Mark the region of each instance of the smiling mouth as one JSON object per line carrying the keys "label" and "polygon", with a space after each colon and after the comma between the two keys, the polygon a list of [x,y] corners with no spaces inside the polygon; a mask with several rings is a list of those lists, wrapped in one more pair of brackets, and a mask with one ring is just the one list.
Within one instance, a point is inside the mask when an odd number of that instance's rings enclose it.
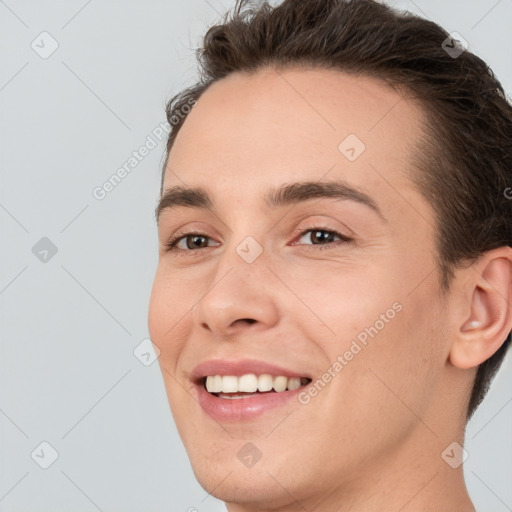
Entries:
{"label": "smiling mouth", "polygon": [[313,380],[306,377],[288,377],[279,375],[275,376],[268,374],[245,374],[240,376],[226,375],[218,375],[206,376],[201,379],[202,386],[212,395],[222,399],[239,399],[248,398],[263,394],[282,393],[288,391],[294,391],[309,384]]}

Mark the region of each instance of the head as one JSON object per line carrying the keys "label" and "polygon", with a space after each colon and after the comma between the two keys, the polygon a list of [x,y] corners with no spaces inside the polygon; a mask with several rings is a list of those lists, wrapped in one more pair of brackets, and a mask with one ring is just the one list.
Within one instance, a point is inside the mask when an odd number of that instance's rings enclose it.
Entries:
{"label": "head", "polygon": [[[171,125],[158,212],[160,258],[150,303],[149,322],[151,338],[161,351],[160,362],[171,407],[197,477],[209,491],[219,483],[218,495],[229,502],[256,501],[263,491],[271,503],[286,502],[283,487],[299,500],[305,483],[332,488],[355,489],[370,465],[375,470],[420,441],[438,451],[458,438],[483,397],[510,344],[511,316],[512,204],[505,193],[512,180],[512,111],[501,85],[483,61],[466,50],[453,59],[442,44],[450,35],[436,24],[368,0],[286,0],[276,7],[239,1],[232,14],[207,32],[200,52],[201,80],[169,101],[167,113]],[[303,378],[302,385],[286,403],[243,421],[218,416],[202,404],[199,389],[209,369],[196,366],[206,361],[237,361],[250,359],[273,364]],[[245,451],[262,461],[249,470],[241,463]],[[220,484],[221,474],[232,475]]]}

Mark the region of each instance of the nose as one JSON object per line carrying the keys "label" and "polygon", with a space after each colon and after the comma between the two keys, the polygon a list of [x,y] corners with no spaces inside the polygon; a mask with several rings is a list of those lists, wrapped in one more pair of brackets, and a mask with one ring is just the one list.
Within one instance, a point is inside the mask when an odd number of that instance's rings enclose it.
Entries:
{"label": "nose", "polygon": [[275,278],[272,273],[261,259],[251,263],[247,263],[236,254],[228,260],[219,265],[201,300],[193,308],[193,323],[201,329],[205,329],[216,335],[225,336],[233,335],[247,329],[254,331],[267,329],[277,324],[279,317],[275,292],[276,288]]}

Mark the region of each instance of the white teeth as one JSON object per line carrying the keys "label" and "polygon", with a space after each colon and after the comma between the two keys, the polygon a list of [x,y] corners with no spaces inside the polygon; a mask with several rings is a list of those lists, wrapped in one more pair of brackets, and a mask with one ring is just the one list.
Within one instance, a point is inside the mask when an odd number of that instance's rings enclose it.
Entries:
{"label": "white teeth", "polygon": [[218,393],[222,391],[222,376],[218,375],[210,377],[208,377],[206,381],[206,388],[208,392],[213,393]]}
{"label": "white teeth", "polygon": [[273,387],[276,392],[281,392],[286,390],[288,380],[287,377],[282,376],[278,376],[273,378]]}
{"label": "white teeth", "polygon": [[301,388],[301,379],[299,378],[290,378],[289,380],[288,378],[287,389],[290,390],[294,390],[299,388],[300,386]]}
{"label": "white teeth", "polygon": [[235,393],[239,391],[238,386],[238,381],[239,379],[235,376],[222,376],[222,389],[221,391],[225,393]]}
{"label": "white teeth", "polygon": [[223,398],[228,398],[222,394],[231,393],[245,393],[232,398],[242,398],[256,392],[268,392],[273,389],[276,392],[282,392],[286,390],[294,390],[299,388],[303,383],[299,377],[273,376],[269,374],[255,375],[257,374],[246,374],[239,377],[235,376],[224,375],[206,376],[206,388],[209,393],[217,393]]}
{"label": "white teeth", "polygon": [[261,392],[266,392],[271,390],[273,386],[273,378],[271,375],[267,374],[263,374],[258,377],[258,390]]}
{"label": "white teeth", "polygon": [[257,391],[258,387],[258,377],[254,374],[247,374],[242,376],[238,380],[238,391],[243,392],[252,393]]}
{"label": "white teeth", "polygon": [[222,391],[222,376],[218,375],[217,375],[213,377],[213,389],[212,391],[217,393],[221,391]]}

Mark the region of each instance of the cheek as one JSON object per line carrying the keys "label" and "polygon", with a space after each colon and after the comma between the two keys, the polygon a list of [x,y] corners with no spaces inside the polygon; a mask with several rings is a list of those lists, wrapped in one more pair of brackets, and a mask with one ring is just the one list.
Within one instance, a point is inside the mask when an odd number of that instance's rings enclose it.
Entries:
{"label": "cheek", "polygon": [[[163,378],[170,407],[174,415],[176,410],[182,411],[189,407],[190,395],[176,380],[180,378],[178,364],[185,348],[186,340],[190,338],[190,320],[191,311],[198,298],[192,282],[185,282],[160,265],[157,270],[150,297],[148,317],[148,327],[151,340],[160,350],[158,361]],[[177,421],[178,428],[181,432],[179,421]],[[183,415],[179,413],[177,420]]]}
{"label": "cheek", "polygon": [[435,273],[411,294],[415,281],[404,272],[404,267],[388,262],[379,267],[336,264],[305,267],[295,277],[290,273],[287,281],[298,297],[302,298],[309,311],[296,301],[290,302],[290,308],[295,308],[293,315],[303,327],[322,353],[326,362],[325,372],[342,356],[342,368],[337,364],[338,371],[330,370],[340,376],[333,379],[334,388],[343,388],[343,392],[356,397],[367,393],[362,402],[377,404],[397,400],[386,386],[400,393],[404,400],[424,399],[423,392],[426,382],[443,367],[443,355],[439,350],[441,340],[440,329],[434,319],[439,318],[439,306],[432,298],[438,293]]}
{"label": "cheek", "polygon": [[[408,295],[392,294],[391,299],[396,298],[400,306],[400,311],[396,311],[393,318],[386,314],[385,310],[373,312],[374,317],[368,317],[368,323],[373,327],[360,332],[365,333],[366,345],[358,344],[363,348],[347,368],[344,393],[354,397],[354,404],[365,404],[365,410],[359,411],[362,416],[375,414],[396,433],[414,427],[416,415],[422,417],[435,396],[436,387],[444,367],[446,357],[443,351],[443,338],[439,306],[433,298],[436,292],[425,283],[425,288]],[[375,313],[384,313],[384,318],[388,317],[388,322],[375,322]],[[389,306],[385,300],[382,306]]]}
{"label": "cheek", "polygon": [[[347,342],[377,322],[380,328],[382,323],[380,316],[390,310],[388,316],[393,318],[397,315],[392,305],[399,300],[398,288],[389,277],[390,273],[386,269],[368,265],[347,258],[345,261],[311,261],[297,269],[281,269],[281,275],[295,295],[286,302],[290,308],[288,312],[302,324],[306,323],[322,335],[322,344],[326,344],[325,348],[331,348],[336,351],[343,349]],[[310,338],[318,341],[318,335]]]}
{"label": "cheek", "polygon": [[187,323],[186,319],[191,313],[193,306],[197,302],[199,294],[193,281],[185,281],[181,278],[177,278],[159,264],[154,281],[151,293],[148,311],[148,326],[151,339],[159,347],[162,356],[166,359],[169,354],[179,350],[180,340],[184,339],[183,329]]}

